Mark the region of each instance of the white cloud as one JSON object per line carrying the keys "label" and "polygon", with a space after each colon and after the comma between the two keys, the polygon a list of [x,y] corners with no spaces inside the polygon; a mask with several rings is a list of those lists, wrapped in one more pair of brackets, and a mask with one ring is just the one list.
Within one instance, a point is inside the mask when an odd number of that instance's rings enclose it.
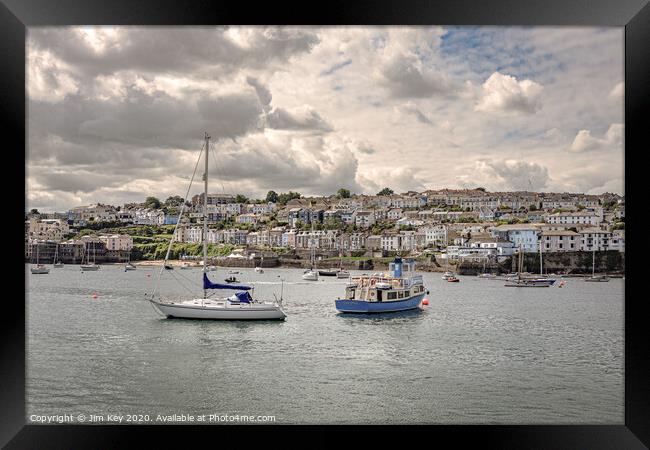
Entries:
{"label": "white cloud", "polygon": [[580,130],[577,134],[568,150],[577,153],[590,151],[605,150],[622,151],[624,127],[622,123],[612,123],[602,138],[592,136],[590,130]]}
{"label": "white cloud", "polygon": [[624,96],[625,90],[624,82],[619,82],[613,87],[608,96],[609,99],[613,101],[619,101],[623,100]]}
{"label": "white cloud", "polygon": [[500,72],[495,72],[483,83],[481,96],[475,108],[476,111],[501,113],[508,114],[515,114],[519,113],[528,114],[532,114],[538,111],[542,107],[541,100],[541,94],[543,87],[539,84],[528,79],[519,81],[513,76],[501,74]]}

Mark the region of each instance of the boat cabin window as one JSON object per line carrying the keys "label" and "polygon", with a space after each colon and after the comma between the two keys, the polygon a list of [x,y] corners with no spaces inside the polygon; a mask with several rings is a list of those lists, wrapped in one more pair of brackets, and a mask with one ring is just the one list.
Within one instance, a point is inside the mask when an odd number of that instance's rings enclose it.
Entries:
{"label": "boat cabin window", "polygon": [[388,292],[387,298],[390,300],[398,298],[397,297],[397,293],[395,292]]}

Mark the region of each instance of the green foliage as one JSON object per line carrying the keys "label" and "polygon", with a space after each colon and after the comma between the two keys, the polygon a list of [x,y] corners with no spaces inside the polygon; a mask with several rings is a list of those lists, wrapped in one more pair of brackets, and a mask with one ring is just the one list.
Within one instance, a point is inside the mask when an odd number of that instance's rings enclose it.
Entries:
{"label": "green foliage", "polygon": [[176,206],[174,207],[179,207],[184,203],[184,199],[177,195],[175,196],[171,196],[166,199],[164,203],[165,206],[171,207]]}
{"label": "green foliage", "polygon": [[531,211],[536,211],[538,210],[538,206],[534,204],[530,204],[532,205],[529,205],[528,210]]}
{"label": "green foliage", "polygon": [[386,187],[377,193],[378,196],[389,196],[394,194],[394,191],[391,189],[387,187]]}
{"label": "green foliage", "polygon": [[614,230],[624,230],[625,228],[625,223],[623,222],[618,222],[614,224],[612,228]]}
{"label": "green foliage", "polygon": [[38,210],[39,209],[31,209],[30,212],[32,214],[40,214]]}
{"label": "green foliage", "polygon": [[235,198],[235,202],[238,203],[248,203],[248,198],[242,194],[237,194]]}
{"label": "green foliage", "polygon": [[278,195],[275,191],[271,190],[267,192],[266,198],[266,202],[269,203],[267,202],[277,203],[278,201]]}
{"label": "green foliage", "polygon": [[155,197],[147,197],[144,203],[144,207],[147,208],[158,209],[161,207],[161,203],[159,199]]}
{"label": "green foliage", "polygon": [[344,188],[340,188],[337,192],[337,196],[340,198],[350,198],[351,195],[350,190]]}
{"label": "green foliage", "polygon": [[294,192],[290,191],[287,193],[282,193],[278,195],[277,203],[281,204],[282,205],[286,205],[287,202],[293,199],[297,199],[301,198],[301,194],[297,192]]}

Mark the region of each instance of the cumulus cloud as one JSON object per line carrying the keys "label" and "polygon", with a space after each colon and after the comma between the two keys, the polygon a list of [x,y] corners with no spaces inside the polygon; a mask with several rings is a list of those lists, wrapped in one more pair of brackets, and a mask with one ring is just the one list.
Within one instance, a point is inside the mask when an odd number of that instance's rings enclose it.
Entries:
{"label": "cumulus cloud", "polygon": [[448,96],[454,94],[454,85],[446,76],[441,73],[424,68],[420,60],[416,56],[407,54],[400,54],[395,56],[384,64],[380,69],[378,77],[380,85],[384,87],[392,98],[424,98],[434,96]]}
{"label": "cumulus cloud", "polygon": [[608,95],[608,98],[613,101],[619,101],[623,99],[624,97],[625,87],[624,82],[618,82],[612,89]]}
{"label": "cumulus cloud", "polygon": [[538,191],[546,187],[550,179],[547,167],[540,164],[516,160],[481,160],[476,161],[470,172],[460,175],[457,180],[460,185],[464,187],[470,188],[478,186],[482,186],[494,191],[509,190],[517,190]]}
{"label": "cumulus cloud", "polygon": [[602,150],[622,150],[624,127],[622,123],[615,123],[611,124],[604,136],[600,138],[592,136],[590,130],[580,130],[577,134],[568,150],[575,153]]}
{"label": "cumulus cloud", "polygon": [[[356,192],[374,193],[387,185],[397,191],[459,185],[483,177],[480,186],[510,190],[514,186],[549,188],[571,186],[584,191],[605,186],[622,160],[616,153],[591,151],[622,141],[622,128],[594,132],[622,122],[621,109],[612,108],[612,97],[624,88],[612,86],[612,80],[620,79],[621,33],[589,30],[481,30],[477,40],[470,29],[459,38],[457,29],[415,27],[54,27],[29,29],[27,43],[28,147],[28,205],[42,209],[61,209],[95,201],[122,203],[154,196],[176,195],[185,191],[205,130],[213,136],[222,174],[215,174],[215,187],[223,179],[245,194],[259,196],[271,189],[299,190],[306,194],[326,194],[344,186]],[[594,168],[593,177],[565,176],[574,168],[584,168],[586,157]],[[540,170],[515,164],[533,153]],[[500,114],[517,114],[516,121],[494,120]],[[531,114],[541,109],[541,85],[544,93],[544,114]],[[466,59],[465,45],[476,57]],[[478,167],[463,165],[476,160],[482,161]],[[587,133],[578,138],[575,133],[583,127]]]}
{"label": "cumulus cloud", "polygon": [[317,111],[306,105],[288,110],[280,108],[276,108],[267,115],[267,123],[270,128],[289,130],[311,130],[327,132],[333,131],[333,127],[323,119]]}
{"label": "cumulus cloud", "polygon": [[495,71],[483,84],[481,96],[475,108],[476,111],[500,113],[503,114],[532,114],[538,111],[542,107],[541,100],[541,93],[543,89],[541,85],[528,79],[519,81],[514,77],[509,75],[505,75]]}

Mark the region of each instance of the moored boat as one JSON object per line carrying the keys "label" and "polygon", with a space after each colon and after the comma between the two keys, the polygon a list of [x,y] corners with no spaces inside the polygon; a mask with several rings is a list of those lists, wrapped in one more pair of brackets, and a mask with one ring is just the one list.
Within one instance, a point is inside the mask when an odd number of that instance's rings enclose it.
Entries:
{"label": "moored boat", "polygon": [[[201,151],[205,156],[203,219],[203,295],[201,299],[195,297],[185,300],[177,298],[171,299],[163,299],[161,295],[156,295],[156,288],[151,295],[146,296],[156,310],[168,318],[224,320],[284,320],[286,316],[281,308],[282,300],[282,293],[279,300],[272,302],[255,300],[250,293],[253,287],[244,285],[214,283],[209,280],[207,274],[209,270],[207,263],[207,256],[208,252],[207,241],[208,230],[206,212],[208,208],[207,200],[208,196],[208,157],[210,150],[210,137],[206,132],[205,137],[205,144]],[[228,297],[214,298],[209,298],[208,290],[236,290],[235,294]],[[187,198],[185,198],[180,210],[179,216],[173,236],[181,220]],[[171,237],[163,267],[165,266],[169,257],[174,237]],[[161,267],[158,278],[166,271]],[[168,276],[177,277],[174,273],[170,272]],[[191,183],[188,192],[191,188]]]}
{"label": "moored boat", "polygon": [[323,269],[318,271],[319,276],[337,276],[337,270],[335,269],[331,269],[327,270]]}
{"label": "moored boat", "polygon": [[352,278],[352,283],[346,286],[345,298],[335,300],[336,309],[343,313],[379,313],[403,311],[419,308],[424,296],[428,293],[423,284],[422,276],[414,274],[415,262],[411,260],[403,261],[398,257],[389,265],[391,274],[382,274],[364,275]]}

